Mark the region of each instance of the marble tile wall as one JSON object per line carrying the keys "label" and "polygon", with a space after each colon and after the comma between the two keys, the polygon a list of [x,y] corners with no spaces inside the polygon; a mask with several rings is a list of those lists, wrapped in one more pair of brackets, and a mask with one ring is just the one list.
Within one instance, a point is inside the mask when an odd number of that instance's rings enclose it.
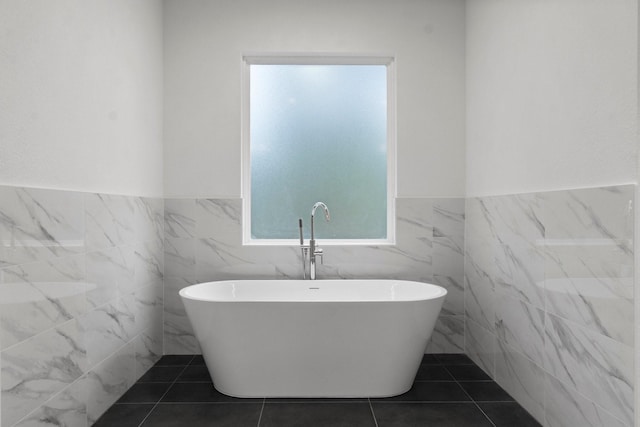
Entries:
{"label": "marble tile wall", "polygon": [[466,199],[465,310],[465,351],[545,426],[633,426],[634,369],[633,212],[634,185]]}
{"label": "marble tile wall", "polygon": [[[240,278],[302,278],[301,256],[299,247],[263,246],[242,246],[242,199],[165,199],[165,294],[164,317],[164,354],[187,354],[200,351],[178,293],[183,287],[199,282]],[[397,232],[397,245],[387,246],[332,246],[320,241],[325,250],[324,263],[318,267],[318,278],[393,278],[437,283],[445,287],[449,292],[427,351],[441,353],[462,353],[464,348],[464,199],[435,199],[401,198],[396,200]]]}
{"label": "marble tile wall", "polygon": [[0,384],[1,425],[27,427],[51,425],[89,426],[139,378],[162,355],[163,256],[164,208],[162,199],[0,186]]}

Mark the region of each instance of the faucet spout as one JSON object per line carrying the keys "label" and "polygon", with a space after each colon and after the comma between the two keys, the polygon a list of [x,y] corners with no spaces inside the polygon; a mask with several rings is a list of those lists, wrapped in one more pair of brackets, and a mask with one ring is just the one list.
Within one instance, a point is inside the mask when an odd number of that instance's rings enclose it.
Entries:
{"label": "faucet spout", "polygon": [[311,240],[315,240],[314,237],[314,219],[315,213],[318,207],[322,207],[324,211],[326,221],[329,222],[330,220],[330,213],[328,208],[325,203],[321,202],[316,202],[313,206],[311,213]]}
{"label": "faucet spout", "polygon": [[322,249],[318,248],[315,241],[314,228],[314,219],[317,208],[321,207],[324,211],[326,221],[329,222],[330,220],[330,213],[328,208],[325,203],[321,202],[316,202],[313,206],[311,213],[311,236],[309,244],[309,279],[314,280],[316,279],[316,258],[320,257],[322,261],[323,253]]}

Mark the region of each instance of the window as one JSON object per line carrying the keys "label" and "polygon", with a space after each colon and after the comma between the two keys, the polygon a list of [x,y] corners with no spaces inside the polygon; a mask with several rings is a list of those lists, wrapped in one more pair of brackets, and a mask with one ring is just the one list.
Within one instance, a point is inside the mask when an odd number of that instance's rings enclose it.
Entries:
{"label": "window", "polygon": [[393,75],[391,58],[333,57],[257,57],[245,57],[243,133],[243,159],[244,227],[245,243],[293,243],[298,241],[298,218],[302,218],[305,225],[305,238],[309,238],[309,219],[312,206],[317,201],[325,202],[331,212],[331,223],[325,223],[323,215],[319,211],[315,223],[316,238],[341,243],[390,243],[394,237],[395,156],[392,90]]}

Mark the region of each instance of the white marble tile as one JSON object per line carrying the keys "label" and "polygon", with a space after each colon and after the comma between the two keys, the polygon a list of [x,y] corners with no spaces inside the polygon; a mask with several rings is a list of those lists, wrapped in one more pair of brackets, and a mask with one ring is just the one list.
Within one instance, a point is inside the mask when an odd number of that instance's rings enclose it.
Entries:
{"label": "white marble tile", "polygon": [[7,425],[12,425],[37,408],[57,393],[82,376],[86,368],[86,352],[80,331],[74,319],[68,322],[3,351],[0,355],[1,359],[2,381],[2,424]]}
{"label": "white marble tile", "polygon": [[432,261],[430,256],[426,258],[415,254],[398,245],[399,246],[342,246],[326,247],[325,252],[324,266],[318,266],[319,277],[324,277],[322,273],[334,271],[337,277],[347,279],[375,279],[379,278],[417,281],[429,283],[433,283]]}
{"label": "white marble tile", "polygon": [[467,281],[464,294],[465,306],[465,315],[469,318],[490,331],[494,332],[495,328],[495,293],[492,287],[482,282],[478,282],[472,283]]}
{"label": "white marble tile", "polygon": [[450,316],[440,315],[437,321],[429,342],[426,349],[426,353],[464,353],[464,316]]}
{"label": "white marble tile", "polygon": [[447,294],[443,303],[441,314],[449,316],[464,315],[465,306],[464,297],[464,282],[455,280],[451,277],[445,276],[434,275],[433,280],[434,284],[441,286],[447,290]]}
{"label": "white marble tile", "polygon": [[191,277],[195,276],[196,266],[196,247],[197,239],[193,238],[178,238],[166,237],[164,244],[164,275],[174,277]]}
{"label": "white marble tile", "polygon": [[110,301],[115,300],[118,295],[118,283],[124,271],[127,271],[127,265],[126,254],[119,248],[111,248],[100,251],[90,252],[86,255],[86,269],[87,283],[91,284],[90,289],[87,290],[87,301],[91,307],[98,307]]}
{"label": "white marble tile", "polygon": [[487,287],[493,288],[496,275],[496,267],[495,256],[499,246],[491,220],[493,219],[490,213],[491,199],[486,199],[470,198],[466,204],[466,218],[467,222],[465,226],[465,250],[464,269],[466,282],[471,284],[482,283]]}
{"label": "white marble tile", "polygon": [[539,196],[532,194],[493,197],[486,203],[492,214],[487,216],[492,222],[490,228],[492,229],[491,246],[493,253],[493,280],[496,287],[514,297],[536,305],[540,308],[544,308],[544,300],[543,289],[541,285],[544,279],[544,247],[542,243],[544,236],[544,227],[542,223],[542,204]]}
{"label": "white marble tile", "polygon": [[[162,352],[162,293],[164,246],[164,204],[162,199],[85,193],[0,187],[0,341],[2,345],[2,423],[38,426],[48,422],[77,427],[87,425],[86,409],[75,396],[85,394],[76,390],[92,384],[89,379],[98,380],[101,395],[92,401],[94,418],[124,393],[139,373],[148,368]],[[120,389],[108,377],[106,382],[98,373],[114,378],[125,375],[126,385]],[[92,374],[78,379],[89,367],[96,367]],[[129,359],[130,363],[115,362]]]}
{"label": "white marble tile", "polygon": [[131,313],[121,310],[122,304],[117,304],[115,299],[113,303],[108,303],[93,309],[88,313],[80,318],[79,323],[84,334],[87,350],[87,362],[90,369],[115,352],[133,338],[131,327],[135,319],[131,317]]}
{"label": "white marble tile", "polygon": [[135,237],[135,232],[134,228],[135,220],[135,200],[131,197],[115,195],[89,193],[84,196],[85,209],[86,239],[87,250],[93,250],[102,249],[132,243]]}
{"label": "white marble tile", "polygon": [[634,320],[633,285],[633,234],[631,205],[633,198],[633,185],[556,192],[544,194],[546,235],[545,292],[548,310],[553,313],[576,322],[592,330],[629,345],[634,345],[633,329],[628,327]]}
{"label": "white marble tile", "polygon": [[433,229],[433,234],[434,238],[443,237],[464,237],[465,209],[465,198],[449,198],[447,199],[432,199],[433,207],[433,215],[432,219]]}
{"label": "white marble tile", "polygon": [[137,242],[150,242],[148,241],[162,242],[164,235],[164,200],[157,198],[137,197],[135,200],[136,207],[135,216],[135,234]]}
{"label": "white marble tile", "polygon": [[181,299],[177,293],[165,295],[164,320],[164,354],[189,354],[200,353],[199,345]]}
{"label": "white marble tile", "polygon": [[144,330],[162,324],[163,308],[163,288],[152,284],[148,286],[137,289],[134,295],[135,323],[134,335],[138,335]]}
{"label": "white marble tile", "polygon": [[162,284],[164,267],[164,249],[161,241],[148,241],[137,243],[134,248],[134,259],[133,263],[135,268],[135,276],[134,283],[136,288],[144,287],[153,284]]}
{"label": "white marble tile", "polygon": [[633,253],[624,251],[610,241],[600,240],[596,242],[578,239],[570,241],[566,240],[559,244],[554,244],[549,241],[545,251],[546,255],[545,269],[547,278],[554,278],[591,277],[612,279],[633,277]]}
{"label": "white marble tile", "polygon": [[545,329],[544,325],[545,319],[544,311],[517,299],[512,298],[506,294],[500,292],[496,294],[495,310],[496,316],[496,334],[499,340],[528,357],[539,366],[543,366],[545,356],[544,347]]}
{"label": "white marble tile", "polygon": [[492,210],[491,218],[494,222],[493,226],[496,231],[496,234],[504,238],[503,243],[510,244],[515,241],[524,242],[532,242],[544,237],[545,233],[545,228],[543,222],[543,200],[538,192],[529,194],[524,194],[497,196],[491,198]]}
{"label": "white marble tile", "polygon": [[241,245],[242,241],[242,199],[196,199],[196,236],[199,238],[212,238],[224,243],[231,245]]}
{"label": "white marble tile", "polygon": [[196,243],[196,278],[198,282],[233,279],[241,277],[259,279],[272,279],[276,278],[277,266],[268,260],[275,255],[269,252],[276,252],[284,250],[283,248],[273,247],[241,246],[227,244],[215,239],[198,239]]}
{"label": "white marble tile", "polygon": [[[302,278],[302,263],[298,247],[244,247],[240,245],[240,235],[241,205],[240,200],[198,200],[196,211],[196,226],[198,235],[211,237],[206,239],[199,239],[196,245],[196,277],[198,281],[231,279],[239,277],[264,278]],[[336,247],[320,242],[325,251],[325,256],[322,265],[318,265],[318,278],[393,278],[433,282],[430,254],[421,250],[427,247],[430,253],[432,227],[423,219],[432,217],[432,207],[428,199],[403,199],[400,211],[404,210],[404,220],[407,230],[414,229],[427,234],[405,233],[396,247]]]}
{"label": "white marble tile", "polygon": [[[496,204],[495,197],[484,197],[482,198],[470,198],[466,200],[465,207],[465,240],[469,240],[473,244],[483,247],[496,241],[497,231],[495,228],[498,221],[495,204]],[[492,260],[493,254],[489,251],[484,251],[488,260]]]}
{"label": "white marble tile", "polygon": [[164,203],[165,209],[164,213],[165,229],[165,237],[176,238],[191,238],[196,237],[196,199],[165,199]]}
{"label": "white marble tile", "polygon": [[545,369],[557,378],[573,387],[590,400],[598,403],[616,417],[630,423],[633,419],[634,377],[634,357],[633,348],[591,331],[549,313],[546,319],[546,338],[545,342],[546,360]]}
{"label": "white marble tile", "polygon": [[[632,254],[623,253],[615,247],[610,248],[574,246],[572,247],[557,247],[550,250],[548,260],[546,264],[547,276],[544,283],[548,311],[576,322],[592,330],[629,345],[634,345],[633,329],[628,326],[634,322],[634,294],[633,277],[630,271],[622,268],[623,263],[632,263]],[[629,276],[623,277],[626,271]]]}
{"label": "white marble tile", "polygon": [[84,272],[84,255],[77,255],[48,261],[31,263],[0,270],[0,332],[3,349],[16,344],[52,327],[63,323],[86,312],[87,308],[86,292],[95,286],[85,281]]}
{"label": "white marble tile", "polygon": [[53,426],[68,427],[87,427],[88,425],[85,397],[84,381],[78,380],[72,384],[30,414],[15,425],[15,427],[49,427]]}
{"label": "white marble tile", "polygon": [[453,236],[451,237],[435,237],[433,241],[432,263],[432,267],[434,275],[449,276],[461,281],[464,274],[464,236]]}
{"label": "white marble tile", "polygon": [[509,245],[503,244],[499,245],[496,254],[495,275],[494,280],[496,289],[511,296],[541,308],[545,307],[544,289],[545,265],[544,249],[525,242],[514,242]]}
{"label": "white marble tile", "polygon": [[163,324],[156,325],[154,324],[136,337],[134,342],[135,348],[135,375],[134,380],[136,381],[153,366],[161,357],[163,353]]}
{"label": "white marble tile", "polygon": [[448,292],[442,308],[442,315],[464,315],[464,210],[465,204],[463,199],[436,199],[433,201],[434,209],[433,213],[434,231],[432,261],[433,283],[444,287]]}
{"label": "white marble tile", "polygon": [[[606,188],[469,199],[466,205],[465,238],[465,271],[466,349],[470,356],[487,370],[491,369],[490,348],[478,351],[494,339],[488,324],[494,311],[499,349],[495,363],[497,380],[540,420],[544,406],[540,382],[542,367],[577,391],[584,404],[598,401],[598,415],[588,415],[587,420],[611,417],[613,426],[620,420],[628,424],[632,417],[633,377],[632,367],[633,325],[633,245],[631,201],[633,194],[633,186]],[[568,416],[561,414],[547,417],[548,425],[572,425]],[[585,421],[583,425],[608,425],[600,422]],[[543,318],[545,309],[552,313]]]}
{"label": "white marble tile", "polygon": [[201,350],[198,342],[192,332],[186,331],[184,327],[179,327],[180,321],[170,316],[165,318],[164,354],[184,354],[188,355],[193,354],[201,354]]}
{"label": "white marble tile", "polygon": [[496,368],[495,381],[502,387],[521,405],[540,422],[542,423],[544,419],[544,377],[545,373],[541,365],[534,363],[524,355],[514,350],[503,341],[498,340],[498,350],[496,354]]}
{"label": "white marble tile", "polygon": [[466,201],[466,212],[467,224],[465,230],[465,240],[466,252],[464,262],[465,281],[464,298],[465,316],[490,331],[495,328],[494,286],[495,268],[494,255],[494,242],[493,217],[491,213],[491,200],[474,198]]}
{"label": "white marble tile", "polygon": [[497,348],[497,339],[495,335],[469,318],[465,319],[465,353],[492,378],[495,378],[495,364]]}
{"label": "white marble tile", "polygon": [[50,259],[80,253],[85,250],[84,234],[83,201],[82,193],[63,191],[0,186],[0,267]]}
{"label": "white marble tile", "polygon": [[153,214],[153,220],[152,224],[154,228],[154,233],[155,235],[154,240],[162,241],[164,234],[164,198],[145,198],[146,203],[149,205],[151,210]]}
{"label": "white marble tile", "polygon": [[597,404],[587,399],[571,387],[563,383],[551,375],[546,374],[545,379],[545,418],[544,425],[548,427],[632,427],[632,423],[622,421],[616,418]]}
{"label": "white marble tile", "polygon": [[565,239],[614,239],[624,250],[630,250],[628,238],[633,235],[633,205],[634,185],[623,185],[598,188],[571,190],[542,193],[542,197],[544,204],[544,216],[545,234],[547,240],[556,240],[560,243]]}
{"label": "white marble tile", "polygon": [[167,297],[172,296],[178,296],[178,292],[185,287],[196,284],[196,278],[178,277],[172,277],[168,276],[170,277],[165,278],[164,285],[164,293],[165,299],[164,303],[165,307],[168,303],[166,300]]}
{"label": "white marble tile", "polygon": [[135,376],[135,345],[130,343],[87,373],[83,378],[86,395],[88,422],[90,426],[114,403],[133,385]]}
{"label": "white marble tile", "polygon": [[477,252],[468,248],[467,249],[468,251],[464,260],[464,275],[465,291],[468,286],[480,287],[493,290],[495,288],[494,281],[494,275],[490,274],[488,266],[483,266],[476,262],[475,256]]}
{"label": "white marble tile", "polygon": [[136,271],[136,269],[141,261],[139,257],[136,253],[137,247],[136,245],[127,245],[114,249],[120,253],[115,257],[118,262],[115,265],[113,273],[117,275],[116,280],[119,295],[131,293],[136,289],[137,282],[136,281],[140,273]]}
{"label": "white marble tile", "polygon": [[419,262],[428,262],[430,265],[433,252],[433,203],[431,199],[422,199],[400,198],[396,200],[396,250],[408,257]]}

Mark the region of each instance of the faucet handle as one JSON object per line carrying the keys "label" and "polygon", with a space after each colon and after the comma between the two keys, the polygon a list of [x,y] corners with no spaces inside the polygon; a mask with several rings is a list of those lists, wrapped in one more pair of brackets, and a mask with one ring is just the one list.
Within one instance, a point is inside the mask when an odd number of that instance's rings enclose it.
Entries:
{"label": "faucet handle", "polygon": [[324,253],[322,248],[316,248],[315,253],[315,257],[318,258],[319,256],[322,266],[323,264],[323,255]]}
{"label": "faucet handle", "polygon": [[302,218],[299,218],[299,235],[300,245],[303,246],[304,246],[303,229],[303,225]]}

